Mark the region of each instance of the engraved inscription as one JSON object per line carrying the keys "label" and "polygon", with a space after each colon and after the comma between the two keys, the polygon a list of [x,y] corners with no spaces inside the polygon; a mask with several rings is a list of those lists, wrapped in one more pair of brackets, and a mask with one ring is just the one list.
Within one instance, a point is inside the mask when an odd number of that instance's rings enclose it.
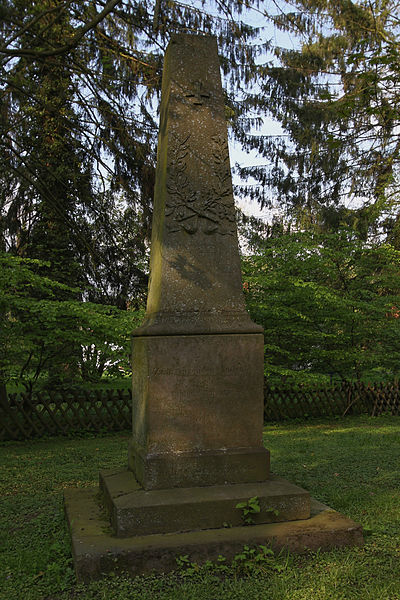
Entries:
{"label": "engraved inscription", "polygon": [[233,235],[235,231],[235,219],[231,195],[230,174],[227,143],[223,136],[216,136],[212,137],[213,147],[212,158],[210,166],[210,187],[205,190],[195,190],[191,185],[187,173],[187,160],[189,152],[188,142],[191,136],[189,135],[182,139],[176,139],[175,143],[170,152],[170,164],[171,174],[167,187],[169,195],[166,205],[167,228],[171,232],[178,232],[183,230],[188,233],[193,234],[200,230],[204,233],[209,234]]}
{"label": "engraved inscription", "polygon": [[235,375],[241,372],[247,372],[241,364],[237,364],[232,367],[221,367],[214,370],[210,368],[204,369],[188,368],[176,369],[178,368],[160,367],[154,367],[150,373],[151,376],[167,376],[190,377],[194,376],[196,377],[203,376],[207,377],[219,375],[223,376],[226,375]]}
{"label": "engraved inscription", "polygon": [[204,89],[204,85],[202,81],[198,80],[191,80],[190,85],[184,94],[185,97],[189,99],[194,106],[199,106],[203,105],[204,99],[210,98],[210,94]]}

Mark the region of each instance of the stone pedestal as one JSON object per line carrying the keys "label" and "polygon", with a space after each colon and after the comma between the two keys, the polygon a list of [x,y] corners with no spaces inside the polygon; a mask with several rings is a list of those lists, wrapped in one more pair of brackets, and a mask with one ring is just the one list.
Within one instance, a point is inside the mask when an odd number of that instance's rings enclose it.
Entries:
{"label": "stone pedestal", "polygon": [[165,488],[260,482],[267,480],[269,473],[269,454],[262,444],[263,404],[263,336],[259,334],[160,336],[135,337],[133,341],[133,432],[128,464],[135,474],[137,481],[147,490]]}

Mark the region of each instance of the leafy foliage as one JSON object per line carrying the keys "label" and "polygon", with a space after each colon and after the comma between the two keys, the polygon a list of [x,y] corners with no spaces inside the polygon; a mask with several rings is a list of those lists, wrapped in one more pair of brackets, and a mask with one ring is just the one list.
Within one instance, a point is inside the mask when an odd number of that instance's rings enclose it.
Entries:
{"label": "leafy foliage", "polygon": [[40,379],[48,378],[49,370],[57,375],[57,385],[70,385],[75,379],[97,380],[107,368],[108,373],[118,373],[120,366],[129,371],[129,332],[137,325],[141,315],[137,312],[120,310],[116,307],[75,300],[58,299],[61,293],[77,291],[50,278],[48,274],[49,266],[37,260],[18,258],[4,252],[0,257],[0,315],[1,319],[0,336],[0,367],[1,381],[5,383],[13,379],[23,384],[29,392]]}
{"label": "leafy foliage", "polygon": [[262,241],[256,251],[244,259],[244,280],[248,307],[253,319],[265,327],[265,347],[266,375],[269,379],[288,378],[299,381],[328,380],[329,376],[346,380],[353,380],[397,377],[400,357],[399,330],[400,281],[398,276],[400,253],[391,246],[367,244],[361,241],[349,230],[342,230],[336,233],[296,232],[286,233]]}
{"label": "leafy foliage", "polygon": [[[366,2],[295,0],[293,13],[285,5],[272,15],[254,0],[217,1],[212,8],[200,0],[195,7],[176,2],[113,0],[106,2],[39,0],[15,0],[2,3],[0,33],[0,140],[1,156],[0,197],[2,249],[15,256],[50,262],[46,277],[55,282],[61,317],[50,298],[51,283],[36,285],[28,313],[54,318],[46,350],[65,364],[78,365],[82,348],[86,349],[80,373],[92,378],[105,367],[92,346],[79,338],[88,327],[89,313],[110,317],[110,304],[122,310],[137,309],[143,304],[147,281],[147,256],[151,217],[162,57],[171,35],[176,32],[214,33],[218,38],[226,91],[226,111],[233,135],[248,150],[255,149],[268,160],[268,166],[239,170],[241,175],[255,178],[257,186],[239,186],[239,191],[267,204],[269,189],[278,188],[280,206],[286,205],[298,221],[319,222],[339,231],[338,238],[316,238],[315,234],[281,239],[279,249],[265,246],[247,262],[249,308],[266,325],[269,372],[284,375],[333,373],[343,378],[357,378],[378,371],[397,374],[397,284],[394,277],[398,258],[391,246],[370,246],[339,232],[344,222],[366,238],[377,218],[385,214],[384,226],[395,248],[400,238],[397,217],[399,62],[397,0]],[[275,59],[266,59],[273,47],[261,27],[270,22],[283,31],[300,36],[300,47],[294,51],[275,47]],[[267,113],[280,120],[284,136],[252,135]],[[81,304],[83,329],[68,339],[80,299],[105,305],[96,309],[86,302]],[[33,352],[38,365],[15,358],[24,373],[42,371],[40,352]],[[5,320],[4,346],[9,354],[10,327],[21,326],[21,316]],[[249,9],[259,15],[257,28],[244,24],[242,17]],[[20,292],[17,300],[6,299],[15,316],[24,314]],[[364,203],[354,211],[343,206],[353,199]],[[263,263],[270,259],[277,270]],[[3,362],[8,373],[12,361]]]}
{"label": "leafy foliage", "polygon": [[252,515],[260,513],[261,509],[258,497],[255,496],[250,498],[246,501],[240,502],[234,507],[242,511],[242,518],[244,523],[249,525],[255,522]]}
{"label": "leafy foliage", "polygon": [[235,555],[231,561],[227,561],[226,557],[219,555],[216,561],[207,560],[204,564],[199,564],[190,560],[189,555],[183,555],[176,558],[177,565],[179,574],[186,579],[197,579],[204,578],[204,576],[211,575],[222,577],[228,577],[234,575],[234,577],[243,578],[262,576],[274,573],[278,573],[287,569],[291,561],[289,556],[286,552],[286,561],[282,551],[277,557],[272,549],[264,545],[260,545],[252,547],[245,545],[240,552]]}

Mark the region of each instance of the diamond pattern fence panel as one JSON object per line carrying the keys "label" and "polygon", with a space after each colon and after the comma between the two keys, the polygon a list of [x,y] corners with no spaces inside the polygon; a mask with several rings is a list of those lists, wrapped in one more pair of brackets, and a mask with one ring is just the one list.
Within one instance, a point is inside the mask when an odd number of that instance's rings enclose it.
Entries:
{"label": "diamond pattern fence panel", "polygon": [[386,413],[400,415],[400,391],[398,382],[373,384],[360,382],[352,383],[348,382],[324,388],[318,387],[311,388],[302,385],[292,386],[270,386],[266,384],[264,390],[264,413],[265,421],[279,421],[296,418],[303,419],[311,417],[338,416],[365,414],[376,416]]}
{"label": "diamond pattern fence panel", "polygon": [[131,428],[131,390],[113,390],[80,391],[72,393],[53,393],[49,392],[35,393],[31,396],[27,394],[9,394],[7,403],[0,406],[0,440],[19,440],[45,436],[62,435],[71,435],[75,433],[88,432],[96,433],[125,430]]}

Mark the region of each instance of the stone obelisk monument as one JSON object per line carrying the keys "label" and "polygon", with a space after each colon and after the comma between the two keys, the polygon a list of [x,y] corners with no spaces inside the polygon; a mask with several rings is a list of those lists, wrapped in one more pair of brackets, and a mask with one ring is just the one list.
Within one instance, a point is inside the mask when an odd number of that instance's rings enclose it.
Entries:
{"label": "stone obelisk monument", "polygon": [[293,485],[269,477],[269,453],[262,444],[263,410],[263,330],[249,319],[244,303],[227,140],[227,130],[216,40],[212,37],[181,35],[171,38],[164,64],[151,253],[149,293],[145,323],[133,333],[132,358],[133,380],[133,430],[129,453],[129,472],[101,475],[101,484],[116,535],[123,536],[219,528],[225,520],[240,525],[241,516],[235,505],[256,495],[260,502],[259,522],[271,522],[279,511],[280,520],[308,518],[310,510],[309,494]]}
{"label": "stone obelisk monument", "polygon": [[[155,569],[165,571],[176,567],[176,556],[188,554],[192,560],[216,559],[221,553],[229,559],[246,544],[271,544],[276,548],[286,547],[294,551],[362,543],[361,527],[319,503],[311,504],[309,492],[269,473],[269,454],[262,444],[263,408],[263,331],[249,319],[244,306],[227,141],[227,134],[216,41],[212,37],[180,35],[171,38],[164,64],[152,239],[149,293],[145,323],[133,333],[133,428],[127,468],[100,473],[101,504],[93,489],[65,490],[65,506],[71,532],[77,578],[87,581],[116,568],[135,574]],[[259,509],[252,515],[255,527],[245,527],[241,508],[251,497]],[[103,506],[110,516],[111,532],[104,529]]]}
{"label": "stone obelisk monument", "polygon": [[180,35],[172,39],[167,51],[164,64],[151,252],[150,277],[146,322],[133,335],[133,434],[129,464],[137,479],[145,489],[266,481],[269,470],[269,456],[262,444],[263,402],[263,330],[251,321],[245,309],[242,285],[227,139],[227,130],[216,40],[211,37]]}

